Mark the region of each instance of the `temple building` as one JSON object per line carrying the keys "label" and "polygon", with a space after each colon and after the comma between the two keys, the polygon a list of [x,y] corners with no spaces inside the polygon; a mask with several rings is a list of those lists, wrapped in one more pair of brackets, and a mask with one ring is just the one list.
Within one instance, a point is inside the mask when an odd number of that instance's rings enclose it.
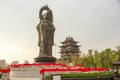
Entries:
{"label": "temple building", "polygon": [[80,42],[75,41],[72,37],[68,36],[70,37],[66,37],[65,41],[61,42],[62,44],[62,46],[60,46],[60,51],[61,57],[68,56],[75,56],[73,55],[79,56],[80,55],[79,52],[80,54],[80,50],[79,47],[81,46],[76,44]]}
{"label": "temple building", "polygon": [[60,51],[61,57],[59,60],[61,61],[61,60],[66,63],[67,60],[67,63],[71,63],[72,61],[72,57],[75,56],[79,57],[80,56],[80,52],[81,52],[79,48],[81,46],[76,44],[80,42],[75,41],[72,37],[69,36],[67,37],[66,38],[63,42],[61,42],[62,45],[58,47],[60,47]]}

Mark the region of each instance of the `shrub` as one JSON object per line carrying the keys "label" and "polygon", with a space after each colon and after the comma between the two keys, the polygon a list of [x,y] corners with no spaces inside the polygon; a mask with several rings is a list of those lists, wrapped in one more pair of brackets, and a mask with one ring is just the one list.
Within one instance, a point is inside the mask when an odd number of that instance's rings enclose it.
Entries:
{"label": "shrub", "polygon": [[2,75],[1,73],[0,76],[0,80],[2,76]]}

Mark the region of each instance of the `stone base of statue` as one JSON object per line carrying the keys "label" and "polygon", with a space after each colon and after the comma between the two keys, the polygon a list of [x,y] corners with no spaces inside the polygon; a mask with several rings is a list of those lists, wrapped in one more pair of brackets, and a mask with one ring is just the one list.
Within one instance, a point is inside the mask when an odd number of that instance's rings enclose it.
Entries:
{"label": "stone base of statue", "polygon": [[36,63],[46,63],[50,62],[55,63],[56,60],[57,59],[52,56],[41,56],[43,57],[37,56],[39,57],[35,58],[34,59]]}

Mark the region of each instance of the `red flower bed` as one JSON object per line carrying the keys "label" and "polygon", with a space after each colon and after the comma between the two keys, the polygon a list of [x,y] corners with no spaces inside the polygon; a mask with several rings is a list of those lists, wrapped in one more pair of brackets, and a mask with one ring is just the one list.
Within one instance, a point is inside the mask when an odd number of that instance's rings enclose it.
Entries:
{"label": "red flower bed", "polygon": [[0,70],[1,73],[9,73],[10,71],[10,69],[2,69],[4,70]]}
{"label": "red flower bed", "polygon": [[35,63],[31,64],[11,64],[10,67],[13,68],[18,68],[24,66],[63,66],[63,67],[67,65],[65,64],[61,64],[49,63],[37,64],[33,64]]}
{"label": "red flower bed", "polygon": [[42,68],[44,69],[40,70],[40,74],[44,74],[46,72],[84,72],[97,71],[109,71],[111,69],[107,68],[80,68],[82,67],[76,68],[71,67],[73,68],[68,67],[70,68],[65,67],[67,68]]}

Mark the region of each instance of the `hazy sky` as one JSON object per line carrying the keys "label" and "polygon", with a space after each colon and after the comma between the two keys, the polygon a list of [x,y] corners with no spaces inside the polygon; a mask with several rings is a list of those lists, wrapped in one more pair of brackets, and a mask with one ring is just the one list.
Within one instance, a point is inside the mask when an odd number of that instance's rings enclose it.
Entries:
{"label": "hazy sky", "polygon": [[57,44],[56,49],[54,46],[53,51],[53,55],[59,57],[59,50],[58,46],[61,46],[60,42],[64,41],[64,40],[68,35],[73,36],[74,40],[79,41],[78,45],[82,45],[82,47],[80,48],[83,53],[87,52],[88,49],[93,49],[93,50],[97,49],[99,51],[103,50],[107,48],[115,49],[115,47],[120,45],[120,0],[0,0],[0,59],[4,59],[9,63],[10,63],[15,60],[17,60],[22,63],[26,60],[31,61],[29,62],[34,62],[34,58],[38,56],[39,52],[39,49],[37,45],[38,41],[37,42],[38,36],[36,29],[36,26],[39,22],[39,11],[42,6],[46,4],[48,4],[48,5],[53,12],[54,20],[54,24],[56,28],[55,35],[55,43]]}

